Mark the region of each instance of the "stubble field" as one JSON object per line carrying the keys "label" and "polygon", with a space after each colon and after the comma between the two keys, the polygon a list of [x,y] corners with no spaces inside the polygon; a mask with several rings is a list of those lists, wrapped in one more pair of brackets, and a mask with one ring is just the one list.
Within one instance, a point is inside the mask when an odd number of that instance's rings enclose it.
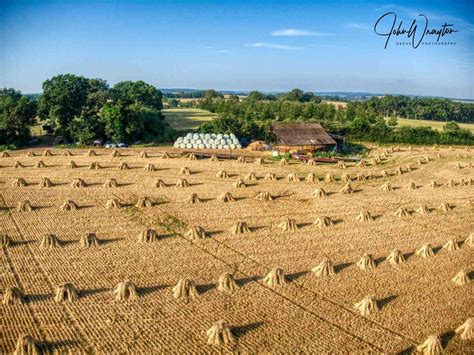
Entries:
{"label": "stubble field", "polygon": [[[474,228],[474,185],[473,152],[465,148],[454,149],[440,148],[374,149],[365,166],[308,165],[292,161],[284,166],[267,158],[261,166],[249,158],[248,162],[195,160],[173,154],[168,160],[161,157],[164,150],[146,149],[148,157],[139,157],[140,150],[120,150],[120,157],[111,157],[111,151],[98,149],[97,156],[87,156],[83,150],[71,150],[72,156],[63,156],[64,150],[51,149],[53,156],[42,156],[42,150],[29,157],[26,151],[12,152],[10,157],[0,157],[0,234],[7,234],[12,243],[2,246],[0,289],[4,301],[7,288],[18,287],[24,303],[0,304],[1,353],[13,353],[20,335],[28,334],[38,341],[39,348],[51,352],[74,352],[121,353],[238,351],[251,352],[412,352],[431,335],[436,334],[445,350],[452,353],[473,353],[473,340],[463,340],[455,330],[474,314],[472,281],[474,241],[468,239]],[[218,320],[225,320],[234,337],[228,344],[208,345],[208,331]],[[192,280],[196,285],[197,297],[188,300],[175,296],[173,289],[179,280]],[[137,299],[118,300],[112,292],[118,284],[127,280],[136,285]],[[58,286],[70,282],[78,292],[78,298],[73,302],[55,300]],[[227,272],[236,280],[237,290],[224,292],[216,285],[220,276]],[[333,275],[319,276],[311,270],[327,259],[333,267]],[[355,305],[370,295],[376,309],[365,315]],[[86,233],[95,233],[100,244],[87,248],[79,242]],[[51,234],[59,238],[59,246],[48,248],[41,244],[44,237]],[[154,229],[157,235],[152,242],[139,242],[139,236],[147,229]],[[276,285],[282,278],[264,277],[275,268],[282,268],[287,283]],[[394,250],[399,250],[405,262],[393,265],[386,258]],[[186,232],[193,226],[202,227],[206,235],[196,238]],[[64,211],[60,208],[69,198],[78,206],[76,210]],[[461,270],[465,271],[464,286],[451,281]],[[30,202],[33,211],[18,211],[17,206],[24,201]],[[366,254],[370,254],[367,270],[361,270],[359,261]],[[426,258],[415,252],[427,243],[431,244]],[[356,219],[365,210],[373,220],[365,223]],[[235,201],[224,202],[218,197],[228,191]],[[150,206],[135,207],[137,200],[147,197]],[[232,227],[238,221],[246,223],[239,227],[244,233],[232,233]],[[108,179],[116,179],[118,186],[108,188],[103,186]],[[49,178],[54,186],[40,187],[41,178]],[[79,177],[86,186],[75,188],[70,185]],[[176,187],[178,179],[186,179],[190,186]],[[107,208],[107,201],[113,200],[122,208]],[[318,220],[333,223],[325,228],[313,223]],[[26,181],[26,186],[13,186],[20,177]],[[302,181],[286,181],[291,172]],[[333,182],[325,182],[328,172],[337,179]],[[455,239],[453,248],[442,248],[451,239]],[[217,171],[225,171],[229,177],[216,177]],[[233,186],[240,177],[246,187]],[[99,163],[100,169],[89,169],[93,162]],[[270,173],[275,175],[276,181],[264,179]],[[156,171],[143,171],[151,163]],[[124,162],[129,169],[121,170],[117,167]],[[160,178],[165,186],[154,187]],[[304,180],[312,172],[314,181]],[[254,197],[264,191],[263,200]],[[188,176],[180,171],[189,167]],[[45,167],[35,167],[43,160]],[[23,167],[14,168],[18,160]],[[247,176],[253,172],[257,180]],[[71,169],[71,159],[77,166]]]}

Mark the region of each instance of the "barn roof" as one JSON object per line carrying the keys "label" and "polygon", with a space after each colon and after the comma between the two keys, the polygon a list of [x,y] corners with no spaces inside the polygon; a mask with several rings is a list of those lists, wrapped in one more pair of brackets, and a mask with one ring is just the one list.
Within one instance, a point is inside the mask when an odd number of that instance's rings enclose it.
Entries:
{"label": "barn roof", "polygon": [[336,141],[328,135],[328,134],[319,123],[291,123],[289,124],[272,124],[271,128],[274,133],[282,144],[287,145],[335,145]]}

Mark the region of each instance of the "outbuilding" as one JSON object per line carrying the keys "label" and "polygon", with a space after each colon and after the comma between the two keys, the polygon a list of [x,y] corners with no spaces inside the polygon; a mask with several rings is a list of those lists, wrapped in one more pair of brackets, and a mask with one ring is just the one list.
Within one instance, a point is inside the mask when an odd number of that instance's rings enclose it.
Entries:
{"label": "outbuilding", "polygon": [[276,136],[276,149],[280,152],[289,152],[298,151],[311,152],[319,150],[328,150],[335,149],[337,145],[336,141],[329,135],[319,123],[273,123],[270,128],[271,132]]}

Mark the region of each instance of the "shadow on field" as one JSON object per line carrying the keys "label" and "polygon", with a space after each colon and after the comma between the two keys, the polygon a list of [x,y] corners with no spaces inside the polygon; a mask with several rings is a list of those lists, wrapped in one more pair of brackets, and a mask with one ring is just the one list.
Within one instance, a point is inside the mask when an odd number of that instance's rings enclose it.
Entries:
{"label": "shadow on field", "polygon": [[415,252],[410,252],[403,254],[403,256],[407,262],[414,254],[415,256]]}
{"label": "shadow on field", "polygon": [[53,299],[53,295],[51,294],[31,294],[26,296],[26,302],[29,303],[43,302],[44,301],[51,300]]}
{"label": "shadow on field", "polygon": [[44,209],[46,209],[54,207],[53,205],[37,205],[32,207],[33,211],[38,211]]}
{"label": "shadow on field", "polygon": [[53,182],[53,187],[56,186],[60,186],[69,185],[69,183],[65,182]]}
{"label": "shadow on field", "polygon": [[308,273],[308,271],[301,271],[296,273],[288,274],[286,275],[286,279],[290,282],[291,282],[295,281]]}
{"label": "shadow on field", "polygon": [[193,183],[189,182],[189,185],[190,187],[195,186],[203,185],[203,183],[197,182],[191,182]]}
{"label": "shadow on field", "polygon": [[91,208],[96,207],[93,205],[80,205],[82,206],[78,206],[78,208],[79,210]]}
{"label": "shadow on field", "polygon": [[145,296],[146,295],[153,294],[151,293],[157,292],[163,289],[171,287],[173,285],[152,285],[154,286],[141,287],[137,288],[138,293]]}
{"label": "shadow on field", "polygon": [[347,263],[343,263],[339,264],[334,267],[336,273],[338,273],[347,268],[350,267],[350,266],[356,264],[353,262],[349,262]]}
{"label": "shadow on field", "polygon": [[249,199],[246,197],[234,197],[235,201],[237,202],[242,200]]}
{"label": "shadow on field", "polygon": [[253,226],[248,228],[252,231],[250,232],[256,232],[263,229],[268,228],[265,226]]}
{"label": "shadow on field", "polygon": [[257,275],[248,277],[245,278],[237,279],[236,282],[239,286],[243,287],[246,284],[252,282],[258,281],[261,277]]}
{"label": "shadow on field", "polygon": [[34,240],[11,240],[9,248],[10,247],[14,247],[18,246],[19,247],[23,245],[27,246],[27,245],[36,243],[36,241]]}
{"label": "shadow on field", "polygon": [[232,333],[238,338],[244,336],[249,333],[255,331],[259,328],[265,323],[261,322],[253,322],[255,323],[250,323],[245,325],[239,326],[231,327]]}
{"label": "shadow on field", "polygon": [[224,230],[215,230],[213,231],[206,231],[206,232],[210,237],[218,235],[225,232]]}
{"label": "shadow on field", "polygon": [[203,294],[213,289],[214,288],[216,288],[216,284],[215,283],[211,283],[209,284],[197,285],[196,287],[199,293],[202,294]]}
{"label": "shadow on field", "polygon": [[97,294],[109,292],[111,291],[110,289],[102,287],[98,287],[100,288],[90,289],[80,290],[80,296],[82,297],[86,297],[93,296]]}
{"label": "shadow on field", "polygon": [[313,223],[309,222],[305,222],[301,223],[298,223],[297,226],[299,228],[303,228],[313,225]]}
{"label": "shadow on field", "polygon": [[89,182],[88,184],[87,182],[87,187],[98,187],[103,185],[103,183],[99,182]]}
{"label": "shadow on field", "polygon": [[121,182],[123,183],[117,183],[117,187],[124,187],[134,185],[134,183],[128,183],[124,182],[126,183]]}
{"label": "shadow on field", "polygon": [[211,201],[216,199],[213,198],[200,198],[203,203]]}
{"label": "shadow on field", "polygon": [[126,238],[112,238],[108,239],[101,239],[100,242],[101,245],[105,245],[110,244],[116,242],[118,242],[125,239]]}
{"label": "shadow on field", "polygon": [[375,265],[378,266],[383,263],[386,259],[386,257],[382,256],[383,257],[375,258],[374,261]]}
{"label": "shadow on field", "polygon": [[[47,351],[55,353],[60,349],[57,348],[62,348],[67,347],[65,348],[77,346],[81,343],[77,340],[68,339],[66,340],[62,340],[55,342],[45,342],[41,343],[41,348],[42,348]],[[61,349],[62,351],[60,352],[64,352],[65,349]]]}
{"label": "shadow on field", "polygon": [[171,238],[177,236],[177,234],[175,233],[169,233],[165,234],[159,234],[158,236],[158,240]]}
{"label": "shadow on field", "polygon": [[391,295],[387,297],[377,301],[377,305],[378,305],[380,309],[383,309],[386,305],[395,300],[395,299],[399,297],[396,295]]}
{"label": "shadow on field", "polygon": [[450,330],[440,335],[440,339],[442,344],[443,349],[447,349],[446,348],[448,344],[455,335],[456,333],[452,330]]}

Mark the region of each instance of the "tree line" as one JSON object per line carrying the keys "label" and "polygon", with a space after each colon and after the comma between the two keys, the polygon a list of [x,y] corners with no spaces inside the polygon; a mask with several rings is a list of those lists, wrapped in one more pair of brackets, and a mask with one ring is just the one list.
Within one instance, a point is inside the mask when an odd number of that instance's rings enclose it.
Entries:
{"label": "tree line", "polygon": [[[462,103],[444,99],[413,98],[402,96],[373,97],[365,101],[350,102],[346,107],[325,103],[317,96],[299,89],[275,95],[252,91],[243,100],[236,95],[224,95],[215,90],[202,91],[202,100],[186,103],[217,114],[217,119],[201,124],[199,131],[233,133],[249,139],[263,139],[267,137],[271,122],[320,122],[329,132],[347,136],[354,139],[381,142],[395,142],[417,144],[474,144],[474,139],[470,130],[462,129],[455,123],[447,123],[443,131],[422,127],[397,127],[396,117],[420,118],[447,121],[473,122],[473,104]],[[43,83],[43,94],[27,96],[13,89],[0,89],[0,145],[23,145],[30,139],[30,127],[39,121],[64,143],[89,144],[98,139],[129,143],[147,143],[171,141],[176,133],[165,120],[161,112],[163,105],[163,94],[153,86],[142,81],[122,81],[110,87],[105,80],[66,74],[52,77]],[[392,117],[387,121],[383,118],[387,116]]]}
{"label": "tree line", "polygon": [[[351,102],[345,107],[328,104],[313,96],[294,90],[288,94],[269,100],[262,94],[255,93],[242,100],[230,97],[229,99],[215,98],[207,98],[195,103],[199,107],[218,114],[217,118],[201,125],[200,131],[218,130],[224,132],[232,132],[250,139],[264,139],[272,122],[320,122],[329,132],[347,136],[352,139],[372,141],[384,143],[437,144],[474,144],[474,135],[468,130],[460,128],[456,122],[448,123],[442,131],[437,131],[427,127],[396,127],[396,119],[389,126],[384,118],[384,107],[395,107],[401,112],[401,107],[408,106],[399,102],[424,102],[438,102],[442,99],[413,99],[407,98],[399,101],[393,97],[381,98],[372,98],[364,102]],[[461,107],[454,116],[448,116],[454,119],[458,118],[460,113],[469,112],[471,104],[465,104],[453,102],[454,107]],[[393,102],[400,103],[394,106]],[[472,121],[471,117],[468,122]]]}
{"label": "tree line", "polygon": [[405,96],[386,96],[382,97],[372,97],[365,101],[352,102],[350,105],[356,106],[361,106],[366,110],[370,109],[383,116],[390,116],[414,119],[418,119],[438,121],[454,121],[464,123],[474,123],[474,103],[464,103],[442,98],[413,98]]}

